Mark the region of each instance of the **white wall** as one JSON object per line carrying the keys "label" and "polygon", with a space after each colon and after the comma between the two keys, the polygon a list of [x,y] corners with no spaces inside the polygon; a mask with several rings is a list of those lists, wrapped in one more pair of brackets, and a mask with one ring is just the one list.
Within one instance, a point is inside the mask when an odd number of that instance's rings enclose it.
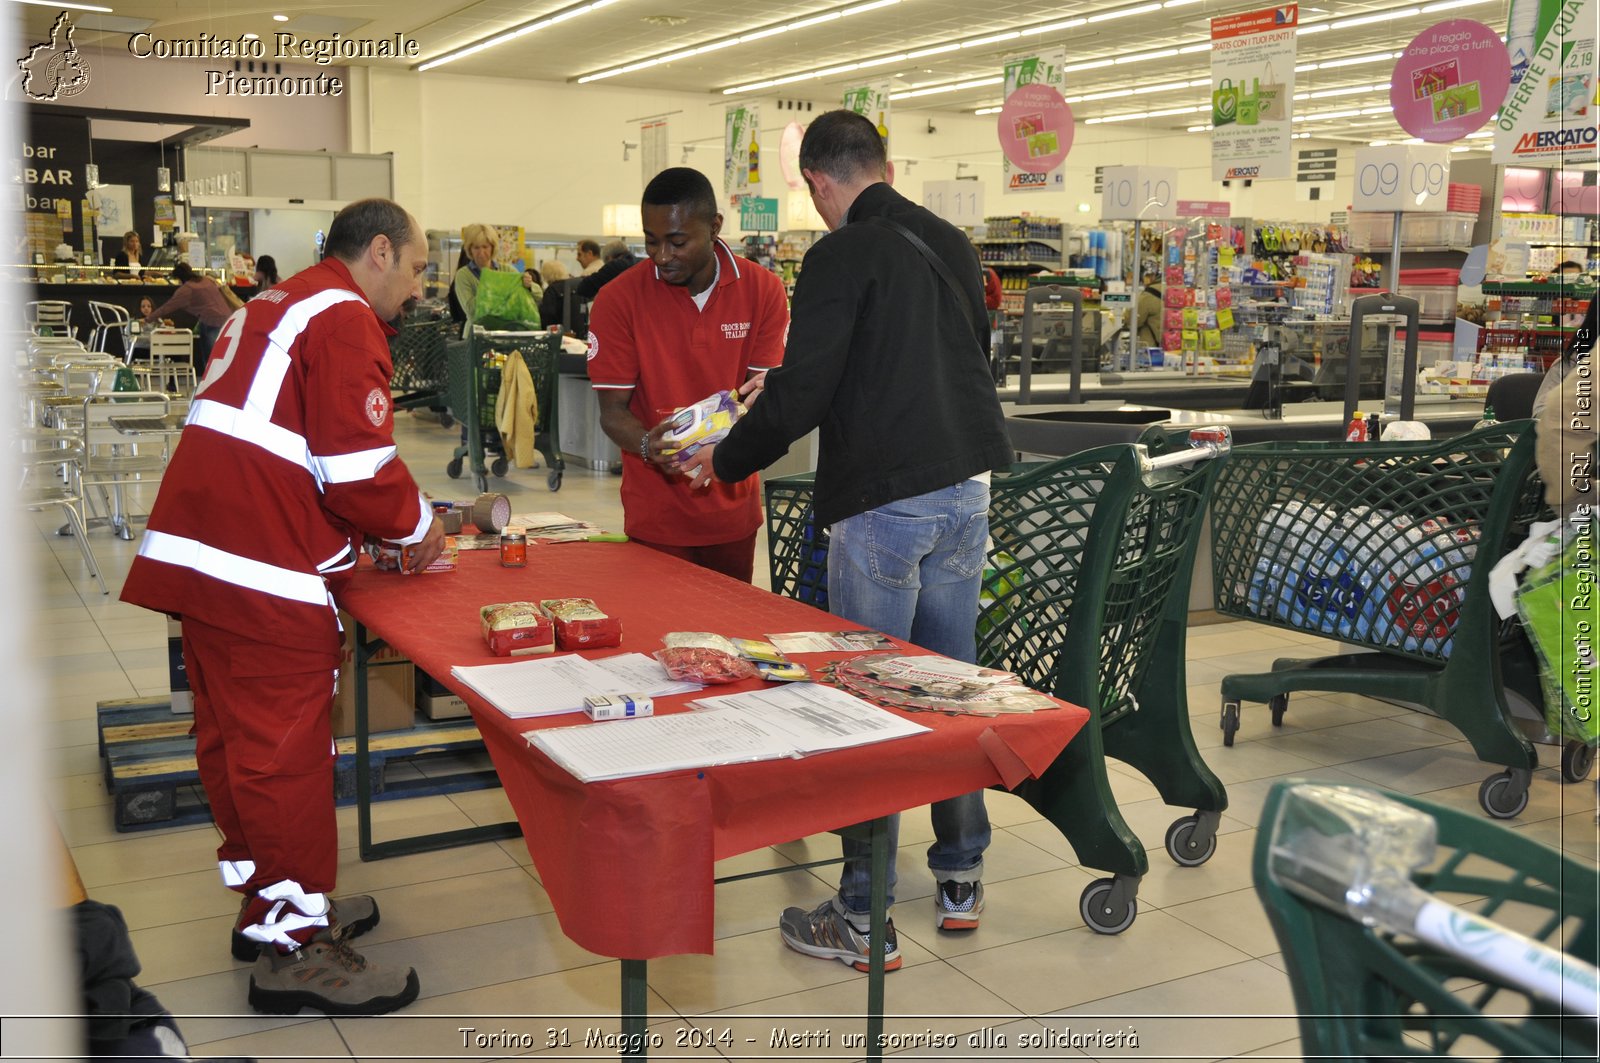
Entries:
{"label": "white wall", "polygon": [[[368,92],[351,109],[351,143],[371,152],[394,151],[397,195],[430,228],[457,228],[471,221],[492,220],[519,223],[530,231],[598,235],[603,203],[637,203],[644,184],[638,148],[623,162],[622,141],[638,142],[638,119],[669,112],[669,164],[680,165],[685,144],[695,144],[686,163],[703,171],[720,190],[724,97],[634,90],[598,84],[584,86],[371,69]],[[1160,133],[1124,126],[1081,126],[1069,160],[1065,194],[1004,195],[994,118],[898,108],[892,116],[891,155],[896,160],[898,189],[917,200],[925,181],[955,179],[959,165],[985,183],[986,212],[1056,215],[1075,223],[1096,220],[1101,202],[1093,190],[1093,169],[1100,165],[1179,164],[1181,198],[1231,201],[1238,216],[1321,222],[1349,200],[1350,145],[1342,145],[1338,179],[1323,183],[1323,201],[1301,200],[1306,188],[1293,181],[1256,181],[1253,187],[1224,189],[1210,178],[1209,146],[1204,134]],[[836,103],[818,99],[810,115],[782,110],[763,100],[764,195],[782,195],[776,157],[782,126],[792,119],[806,120]],[[1296,140],[1296,149],[1328,145]]]}

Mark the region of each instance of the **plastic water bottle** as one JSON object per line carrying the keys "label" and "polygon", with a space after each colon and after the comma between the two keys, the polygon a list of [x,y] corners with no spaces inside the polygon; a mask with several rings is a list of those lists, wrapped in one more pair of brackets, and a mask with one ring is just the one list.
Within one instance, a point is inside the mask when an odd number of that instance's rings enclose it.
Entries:
{"label": "plastic water bottle", "polygon": [[1507,48],[1511,65],[1510,85],[1514,88],[1525,75],[1536,46],[1535,37],[1540,6],[1539,0],[1512,0],[1507,24]]}

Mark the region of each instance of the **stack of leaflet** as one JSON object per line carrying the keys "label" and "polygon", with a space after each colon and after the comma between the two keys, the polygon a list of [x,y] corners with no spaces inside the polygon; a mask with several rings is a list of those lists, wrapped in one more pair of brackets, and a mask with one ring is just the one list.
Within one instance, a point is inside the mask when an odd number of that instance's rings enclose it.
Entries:
{"label": "stack of leaflet", "polygon": [[702,684],[672,681],[658,661],[641,653],[626,653],[593,660],[571,655],[505,664],[453,667],[452,674],[508,717],[523,718],[582,711],[585,697],[631,693],[642,693],[656,697],[701,690]]}
{"label": "stack of leaflet", "polygon": [[826,670],[835,684],[869,701],[905,710],[992,716],[1007,713],[1024,713],[1057,708],[1058,702],[1023,685],[1013,674],[936,656],[900,656],[877,653],[839,662]]}

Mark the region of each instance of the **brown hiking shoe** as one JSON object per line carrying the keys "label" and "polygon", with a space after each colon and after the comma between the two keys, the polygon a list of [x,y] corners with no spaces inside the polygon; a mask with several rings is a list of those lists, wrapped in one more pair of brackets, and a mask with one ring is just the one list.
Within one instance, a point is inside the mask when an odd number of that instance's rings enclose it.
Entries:
{"label": "brown hiking shoe", "polygon": [[[366,894],[338,898],[330,897],[329,928],[335,939],[347,939],[357,937],[378,925],[381,915],[374,899]],[[243,934],[241,924],[237,919],[231,935],[231,951],[234,959],[243,962],[253,962],[259,954],[261,943]],[[250,899],[247,895],[241,902],[239,920],[243,919]]]}
{"label": "brown hiking shoe", "polygon": [[248,1000],[255,1010],[271,1014],[293,1014],[304,1006],[331,1015],[379,1015],[396,1010],[417,999],[420,984],[413,968],[406,968],[403,972],[371,963],[354,951],[345,938],[336,939],[325,931],[297,951],[283,955],[274,947],[262,949],[251,975]]}

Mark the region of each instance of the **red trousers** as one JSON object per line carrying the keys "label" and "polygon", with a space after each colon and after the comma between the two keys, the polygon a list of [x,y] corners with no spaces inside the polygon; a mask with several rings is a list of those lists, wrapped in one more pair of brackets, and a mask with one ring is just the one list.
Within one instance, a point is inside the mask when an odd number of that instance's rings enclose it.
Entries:
{"label": "red trousers", "polygon": [[728,576],[746,583],[752,583],[756,539],[757,533],[753,531],[747,538],[726,543],[696,546],[680,546],[655,543],[633,538],[634,542]]}
{"label": "red trousers", "polygon": [[338,649],[323,653],[263,644],[186,617],[183,622],[184,659],[194,697],[197,766],[215,821],[223,836],[218,860],[255,867],[243,882],[229,885],[247,895],[288,879],[298,883],[305,894],[328,893],[335,885],[338,845],[334,803],[331,716]]}

